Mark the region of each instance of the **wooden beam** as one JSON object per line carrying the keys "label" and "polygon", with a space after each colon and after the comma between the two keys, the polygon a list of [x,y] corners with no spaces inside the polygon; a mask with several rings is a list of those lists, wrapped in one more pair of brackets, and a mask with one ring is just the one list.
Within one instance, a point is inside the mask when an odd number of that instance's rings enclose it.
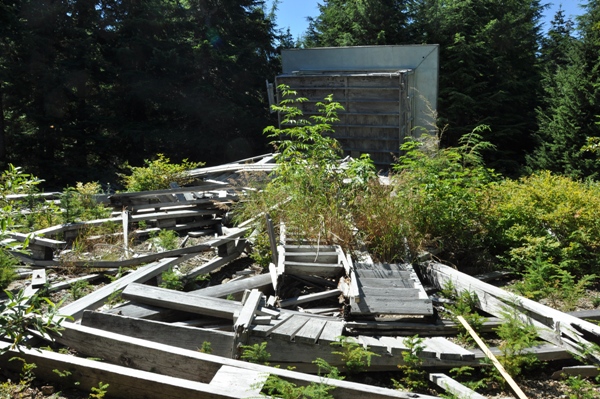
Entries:
{"label": "wooden beam", "polygon": [[492,362],[496,368],[508,383],[515,393],[520,399],[527,399],[527,397],[521,389],[507,372],[501,364],[483,341],[468,323],[463,316],[458,315],[457,318],[459,321],[465,328],[481,349]]}
{"label": "wooden beam", "polygon": [[247,397],[247,392],[231,387],[227,390],[221,386],[198,382],[193,378],[184,379],[128,367],[111,364],[63,354],[36,349],[19,348],[18,352],[10,350],[0,356],[0,367],[5,370],[10,370],[17,373],[21,372],[23,363],[9,360],[16,357],[36,365],[35,374],[37,378],[57,384],[65,384],[65,379],[52,370],[70,371],[70,377],[73,381],[78,383],[78,389],[90,392],[92,387],[97,387],[99,383],[108,384],[107,393],[111,398],[134,399],[174,399],[187,398],[210,399],[222,399],[243,398]]}
{"label": "wooden beam", "polygon": [[85,311],[81,321],[81,325],[128,336],[172,346],[195,351],[202,347],[203,342],[210,342],[213,355],[228,357],[232,357],[232,343],[234,336],[233,332],[175,325],[171,323],[140,319],[107,313],[91,311]]}
{"label": "wooden beam", "polygon": [[440,373],[430,373],[429,376],[430,381],[442,388],[451,394],[458,398],[481,399],[485,399],[485,396],[481,395],[444,374]]}
{"label": "wooden beam", "polygon": [[324,291],[286,299],[280,302],[280,307],[284,308],[287,307],[294,306],[300,304],[314,301],[341,295],[341,291],[338,289],[331,289],[333,290]]}
{"label": "wooden beam", "polygon": [[144,282],[160,274],[165,270],[187,259],[185,256],[180,258],[167,258],[155,263],[139,268],[135,271],[77,300],[60,308],[59,313],[65,316],[70,316],[78,320],[82,315],[83,311],[101,306],[110,295],[123,289],[131,283],[138,282]]}
{"label": "wooden beam", "polygon": [[430,261],[425,267],[425,271],[432,283],[440,289],[450,283],[458,292],[467,291],[476,295],[478,299],[478,306],[483,310],[500,318],[506,310],[514,307],[525,322],[535,326],[540,337],[577,355],[588,354],[589,359],[600,364],[600,354],[593,352],[589,354],[591,343],[600,344],[600,326],[594,324],[520,296],[483,282],[475,278],[442,264]]}
{"label": "wooden beam", "polygon": [[[79,353],[88,356],[100,357],[105,361],[142,370],[153,370],[155,380],[160,381],[161,375],[194,380],[208,384],[223,365],[239,368],[255,372],[274,375],[299,385],[307,385],[311,383],[331,385],[336,388],[332,392],[333,398],[348,399],[378,399],[393,398],[408,399],[413,397],[411,393],[351,382],[338,380],[328,380],[316,375],[309,375],[285,369],[265,366],[183,349],[91,328],[71,323],[63,323],[62,336],[54,336],[55,341],[75,349]],[[432,396],[419,394],[420,399],[440,399]],[[181,397],[193,397],[204,398],[204,396],[185,395]]]}

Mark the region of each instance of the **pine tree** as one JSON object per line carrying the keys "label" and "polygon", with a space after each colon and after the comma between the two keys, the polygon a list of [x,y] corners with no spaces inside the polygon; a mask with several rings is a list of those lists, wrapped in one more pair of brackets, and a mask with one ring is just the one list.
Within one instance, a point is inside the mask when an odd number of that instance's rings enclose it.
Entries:
{"label": "pine tree", "polygon": [[323,4],[318,5],[320,13],[316,18],[309,18],[309,28],[304,38],[303,47],[381,45],[400,44],[408,42],[406,27],[408,23],[406,1],[392,0],[375,0],[371,1],[359,0],[325,0]]}
{"label": "pine tree", "polygon": [[590,138],[600,138],[600,128],[598,124],[600,112],[600,60],[597,56],[600,52],[600,33],[597,28],[600,23],[600,2],[593,0],[586,5],[586,13],[579,17],[578,29],[580,34],[578,40],[564,34],[555,43],[563,43],[562,47],[554,47],[554,54],[558,54],[546,71],[544,82],[545,102],[538,112],[539,130],[538,132],[539,144],[535,152],[529,159],[529,164],[532,169],[546,169],[575,178],[598,178],[600,174],[600,162],[596,154],[582,150]]}

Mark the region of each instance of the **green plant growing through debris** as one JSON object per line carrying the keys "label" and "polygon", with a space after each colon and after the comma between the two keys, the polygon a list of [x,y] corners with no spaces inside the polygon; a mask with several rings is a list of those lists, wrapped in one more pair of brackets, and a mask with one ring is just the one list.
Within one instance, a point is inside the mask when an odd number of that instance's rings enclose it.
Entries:
{"label": "green plant growing through debris", "polygon": [[153,244],[158,250],[163,251],[178,249],[177,248],[179,244],[178,236],[177,232],[173,230],[162,229],[158,231],[152,231],[149,233],[150,239]]}
{"label": "green plant growing through debris", "polygon": [[124,173],[119,175],[128,192],[135,192],[168,189],[171,183],[176,183],[182,187],[193,182],[195,178],[186,173],[188,170],[197,168],[205,164],[201,162],[189,162],[186,158],[179,164],[171,162],[169,158],[162,154],[157,154],[155,160],[144,160],[144,166],[138,167],[131,166],[126,163],[121,167],[126,170],[131,174]]}
{"label": "green plant growing through debris", "polygon": [[407,346],[408,350],[402,352],[403,364],[398,366],[398,369],[404,374],[400,380],[391,379],[395,389],[414,391],[421,392],[426,390],[428,386],[427,379],[426,381],[427,374],[422,367],[423,362],[420,356],[421,352],[424,350],[423,339],[417,335],[405,338],[403,343]]}
{"label": "green plant growing through debris", "polygon": [[198,348],[198,351],[202,353],[209,354],[211,354],[213,350],[210,342],[204,340],[200,348]]}
{"label": "green plant growing through debris", "polygon": [[339,336],[336,341],[332,342],[331,345],[340,347],[340,350],[333,351],[332,353],[340,356],[345,366],[345,371],[349,374],[356,374],[364,371],[370,366],[372,357],[374,356],[379,357],[380,355],[368,350],[351,337],[343,336]]}
{"label": "green plant growing through debris", "polygon": [[79,299],[88,294],[91,290],[91,284],[86,280],[79,280],[75,282],[74,282],[69,289],[69,293],[71,296],[73,300],[75,300]]}
{"label": "green plant growing through debris", "polygon": [[[349,215],[356,193],[361,190],[370,179],[375,177],[375,169],[370,158],[364,157],[350,161],[346,168],[341,168],[342,152],[340,145],[331,135],[333,131],[333,124],[338,120],[337,112],[344,108],[330,96],[315,104],[317,113],[308,117],[304,116],[300,107],[307,99],[298,97],[296,92],[285,86],[279,86],[283,100],[271,108],[281,114],[281,128],[270,126],[263,130],[278,153],[277,160],[278,168],[267,185],[253,194],[241,204],[236,213],[236,220],[243,221],[263,212],[271,215],[273,220],[285,222],[287,229],[301,235],[300,239],[306,239],[324,244],[340,244],[347,248],[354,245],[353,224]],[[263,254],[260,258],[267,264],[268,258]],[[258,242],[267,243],[267,237],[262,237]],[[266,234],[266,229],[262,228],[262,234]]]}
{"label": "green plant growing through debris", "polygon": [[[538,344],[538,334],[536,328],[531,324],[527,323],[521,319],[515,304],[504,309],[501,313],[502,323],[494,330],[502,341],[499,347],[502,354],[498,359],[508,373],[514,377],[520,375],[523,371],[530,370],[537,365],[539,361],[534,353],[526,350]],[[497,373],[495,368],[493,368],[496,379],[501,384],[505,384],[505,380]]]}
{"label": "green plant growing through debris", "polygon": [[167,270],[162,272],[161,277],[161,282],[159,285],[160,288],[164,288],[173,290],[182,291],[185,285],[181,278],[180,274],[176,271],[171,268]]}
{"label": "green plant growing through debris", "polygon": [[476,310],[478,299],[477,295],[466,290],[461,292],[457,293],[451,281],[445,283],[441,293],[444,297],[452,300],[453,302],[445,305],[445,310],[456,324],[459,330],[457,337],[463,343],[472,345],[474,343],[472,338],[463,325],[458,321],[457,316],[463,316],[470,326],[476,331],[480,331],[486,319],[485,317],[480,315]]}
{"label": "green plant growing through debris", "polygon": [[333,399],[332,391],[336,388],[334,386],[327,384],[327,380],[339,380],[343,379],[337,368],[331,365],[322,358],[318,358],[312,363],[318,365],[318,374],[321,378],[321,382],[317,383],[313,382],[306,386],[300,386],[276,376],[270,375],[263,386],[262,392],[266,394],[270,397],[275,397],[283,399]]}
{"label": "green plant growing through debris", "polygon": [[9,291],[4,291],[8,298],[6,301],[0,302],[0,336],[10,340],[11,344],[9,348],[0,348],[0,354],[5,352],[9,349],[19,349],[23,342],[24,337],[28,335],[30,329],[37,331],[41,334],[59,334],[61,329],[60,324],[65,320],[66,316],[60,316],[58,312],[61,303],[55,304],[47,298],[38,299],[46,305],[44,310],[36,306],[37,301],[25,296],[23,289],[14,294]]}
{"label": "green plant growing through debris", "polygon": [[565,381],[567,388],[566,393],[569,399],[594,399],[598,397],[598,389],[597,385],[587,379],[580,376],[568,376]]}
{"label": "green plant growing through debris", "polygon": [[107,383],[102,383],[100,380],[97,387],[93,387],[91,388],[91,392],[89,395],[89,399],[104,399],[108,391],[109,384]]}
{"label": "green plant growing through debris", "polygon": [[245,345],[241,346],[242,352],[240,358],[251,363],[262,364],[268,365],[268,361],[272,355],[267,351],[267,341],[262,342],[251,345]]}

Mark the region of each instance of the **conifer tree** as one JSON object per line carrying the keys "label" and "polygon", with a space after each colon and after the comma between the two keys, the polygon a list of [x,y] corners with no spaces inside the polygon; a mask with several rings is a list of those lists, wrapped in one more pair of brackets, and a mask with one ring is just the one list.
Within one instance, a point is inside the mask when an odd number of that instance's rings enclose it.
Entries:
{"label": "conifer tree", "polygon": [[562,37],[555,37],[554,43],[564,45],[554,47],[554,54],[558,54],[546,71],[543,86],[545,95],[543,107],[538,110],[538,146],[529,160],[529,166],[533,169],[546,169],[575,178],[598,178],[600,174],[600,162],[596,154],[583,150],[590,138],[600,137],[599,117],[600,113],[600,49],[600,33],[597,27],[600,23],[600,2],[593,0],[585,6],[586,12],[578,18],[579,40],[575,39],[565,32]]}

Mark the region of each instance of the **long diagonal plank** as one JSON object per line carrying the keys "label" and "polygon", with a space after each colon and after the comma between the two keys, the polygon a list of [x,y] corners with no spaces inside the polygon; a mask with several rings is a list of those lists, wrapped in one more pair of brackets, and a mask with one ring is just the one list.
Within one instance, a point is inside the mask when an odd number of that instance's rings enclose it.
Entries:
{"label": "long diagonal plank", "polygon": [[[442,264],[431,262],[427,265],[426,271],[432,281],[439,289],[451,283],[458,292],[467,291],[478,296],[478,306],[483,310],[497,317],[502,317],[504,312],[512,307],[529,323],[536,327],[537,332],[540,337],[577,355],[589,353],[590,343],[600,344],[600,326],[594,324],[520,296],[483,282],[473,277]],[[591,352],[588,357],[596,363],[600,363],[600,353]]]}
{"label": "long diagonal plank", "polygon": [[231,399],[248,398],[250,393],[240,389],[225,389],[219,386],[195,381],[191,379],[184,379],[131,368],[48,351],[19,348],[19,351],[9,351],[0,356],[0,366],[5,370],[12,370],[18,374],[22,368],[22,363],[9,360],[15,357],[23,359],[28,363],[36,365],[35,376],[45,381],[52,381],[58,384],[64,384],[65,380],[52,370],[66,370],[70,372],[73,380],[78,382],[78,388],[89,392],[93,387],[97,387],[99,383],[108,384],[107,393],[111,398],[134,399],[174,399],[187,398],[210,399]]}
{"label": "long diagonal plank", "polygon": [[175,325],[171,323],[140,319],[107,313],[91,311],[85,311],[81,321],[81,325],[150,341],[190,350],[199,350],[205,341],[211,344],[212,354],[231,358],[232,352],[233,332]]}
{"label": "long diagonal plank", "polygon": [[[158,374],[189,380],[193,380],[209,384],[219,370],[224,365],[277,376],[287,381],[300,385],[307,385],[311,383],[321,384],[325,383],[336,388],[331,392],[334,398],[347,399],[373,399],[396,398],[406,399],[414,397],[411,393],[345,381],[324,379],[316,375],[310,375],[280,368],[269,367],[194,351],[187,350],[83,326],[72,323],[64,323],[62,335],[53,338],[60,343],[72,348],[84,355],[104,358],[105,361],[146,371],[153,370],[158,380]],[[179,397],[211,398],[211,396],[204,396],[184,395]],[[420,399],[432,399],[437,397],[419,394]]]}
{"label": "long diagonal plank", "polygon": [[66,316],[70,316],[76,319],[80,318],[85,310],[101,306],[110,295],[123,289],[129,284],[137,282],[144,282],[160,274],[165,270],[173,266],[186,260],[186,256],[178,258],[167,258],[155,263],[144,266],[127,275],[122,277],[115,281],[59,309],[59,314]]}

